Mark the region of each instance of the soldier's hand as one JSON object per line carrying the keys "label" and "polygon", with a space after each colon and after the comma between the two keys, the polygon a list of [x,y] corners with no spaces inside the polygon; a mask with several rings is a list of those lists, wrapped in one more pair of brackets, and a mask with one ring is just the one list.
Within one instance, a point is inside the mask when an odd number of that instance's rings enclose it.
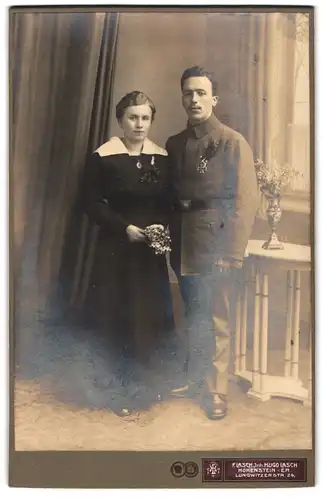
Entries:
{"label": "soldier's hand", "polygon": [[228,269],[232,267],[231,264],[231,262],[225,259],[218,259],[215,263],[218,268],[223,269]]}
{"label": "soldier's hand", "polygon": [[231,275],[234,271],[239,265],[238,263],[230,259],[222,258],[223,259],[219,259],[215,262],[215,266],[216,272],[222,276],[226,276]]}
{"label": "soldier's hand", "polygon": [[221,258],[216,260],[215,265],[219,268],[224,270],[227,269],[232,269],[241,268],[242,266],[242,261],[237,259],[238,260],[234,259]]}

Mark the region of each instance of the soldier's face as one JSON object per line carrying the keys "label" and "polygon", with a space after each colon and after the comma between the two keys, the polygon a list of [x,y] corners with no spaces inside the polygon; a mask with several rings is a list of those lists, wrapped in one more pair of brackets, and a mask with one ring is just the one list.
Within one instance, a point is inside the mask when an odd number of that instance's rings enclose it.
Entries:
{"label": "soldier's face", "polygon": [[199,123],[204,121],[209,118],[218,101],[218,96],[213,96],[212,83],[207,77],[203,76],[204,77],[190,77],[184,81],[182,92],[182,103],[185,110],[191,123]]}
{"label": "soldier's face", "polygon": [[123,117],[119,122],[120,125],[124,132],[125,137],[132,142],[142,142],[148,134],[151,126],[152,120],[152,110],[148,104],[141,105],[137,105],[128,107],[125,111]]}

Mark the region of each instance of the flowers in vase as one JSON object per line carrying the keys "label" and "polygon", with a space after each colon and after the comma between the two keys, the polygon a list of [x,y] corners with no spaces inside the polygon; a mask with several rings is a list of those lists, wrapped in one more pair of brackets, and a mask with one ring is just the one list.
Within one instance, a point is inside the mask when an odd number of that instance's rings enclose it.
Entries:
{"label": "flowers in vase", "polygon": [[255,166],[257,178],[261,190],[267,197],[272,198],[279,197],[283,189],[287,188],[290,184],[293,178],[303,174],[297,171],[288,163],[280,164],[274,160],[267,166],[261,159],[257,158],[255,162]]}

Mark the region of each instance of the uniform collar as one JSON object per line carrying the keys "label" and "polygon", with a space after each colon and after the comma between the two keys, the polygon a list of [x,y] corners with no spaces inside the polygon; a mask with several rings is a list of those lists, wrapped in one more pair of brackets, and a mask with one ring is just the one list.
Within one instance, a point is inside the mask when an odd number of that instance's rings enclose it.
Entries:
{"label": "uniform collar", "polygon": [[213,113],[212,114],[208,119],[201,123],[195,125],[191,125],[188,121],[187,127],[188,131],[194,134],[197,139],[201,138],[207,134],[212,132],[213,131],[217,131],[220,135],[221,127],[221,123],[216,117]]}

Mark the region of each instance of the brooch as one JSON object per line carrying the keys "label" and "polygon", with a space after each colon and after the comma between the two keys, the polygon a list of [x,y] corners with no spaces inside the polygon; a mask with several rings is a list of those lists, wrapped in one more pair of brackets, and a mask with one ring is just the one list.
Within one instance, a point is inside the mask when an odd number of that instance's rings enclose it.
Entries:
{"label": "brooch", "polygon": [[160,171],[157,167],[155,163],[155,156],[153,155],[150,162],[150,169],[144,172],[141,178],[140,177],[140,182],[156,182],[159,180],[160,176]]}
{"label": "brooch", "polygon": [[198,173],[203,174],[208,170],[208,163],[210,160],[216,153],[220,140],[216,141],[218,142],[214,141],[210,142],[206,150],[205,155],[200,156],[198,166],[197,164],[197,169]]}

